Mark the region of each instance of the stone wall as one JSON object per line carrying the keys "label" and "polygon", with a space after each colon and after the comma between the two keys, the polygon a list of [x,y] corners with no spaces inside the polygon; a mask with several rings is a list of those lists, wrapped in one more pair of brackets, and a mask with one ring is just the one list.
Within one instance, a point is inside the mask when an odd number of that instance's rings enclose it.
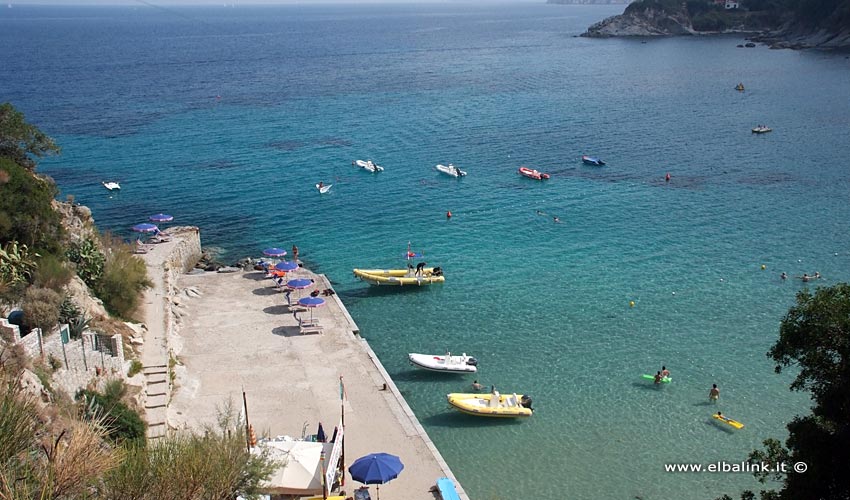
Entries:
{"label": "stone wall", "polygon": [[200,259],[202,254],[199,228],[188,226],[180,226],[167,229],[168,234],[173,236],[177,242],[174,249],[170,252],[165,264],[167,270],[179,273],[185,273],[191,270]]}

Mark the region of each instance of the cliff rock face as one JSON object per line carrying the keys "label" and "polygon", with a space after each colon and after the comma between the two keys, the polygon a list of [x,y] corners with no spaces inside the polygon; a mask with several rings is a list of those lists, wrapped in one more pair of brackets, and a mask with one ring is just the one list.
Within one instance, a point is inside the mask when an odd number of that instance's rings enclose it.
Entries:
{"label": "cliff rock face", "polygon": [[643,9],[631,9],[623,14],[610,17],[592,25],[580,36],[602,38],[628,36],[659,36],[682,35],[692,35],[697,33],[693,28],[689,17],[686,12],[674,12],[670,13],[648,7]]}
{"label": "cliff rock face", "polygon": [[753,40],[768,44],[772,48],[780,48],[803,49],[809,48],[832,49],[850,49],[850,26],[840,28],[836,31],[823,28],[808,30],[787,25],[780,29],[754,37]]}

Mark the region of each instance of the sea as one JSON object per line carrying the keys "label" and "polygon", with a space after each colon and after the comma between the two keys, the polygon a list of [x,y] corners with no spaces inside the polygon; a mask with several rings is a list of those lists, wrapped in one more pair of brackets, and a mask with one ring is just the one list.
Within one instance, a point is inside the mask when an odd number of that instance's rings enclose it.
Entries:
{"label": "sea", "polygon": [[[38,171],[54,178],[62,194],[91,208],[98,226],[130,240],[130,227],[161,211],[175,216],[171,224],[200,226],[203,244],[228,263],[272,247],[298,246],[305,266],[325,274],[471,499],[707,499],[764,487],[748,473],[666,473],[665,463],[740,463],[767,438],[787,438],[786,423],[810,410],[809,395],[788,390],[796,371],[777,373],[766,353],[778,338],[779,325],[799,291],[847,281],[850,268],[850,60],[845,53],[740,48],[744,35],[645,39],[590,39],[577,37],[590,24],[622,11],[623,6],[493,2],[243,5],[179,7],[151,0],[124,7],[4,6],[0,14],[0,101],[12,103],[62,147],[61,155],[42,159]],[[446,393],[469,391],[474,379],[501,392],[532,395],[535,414],[520,421],[471,417],[448,408]],[[408,244],[422,262],[445,269],[446,283],[422,288],[373,287],[354,278],[352,268],[403,268]],[[407,353],[469,353],[480,360],[477,375],[445,376],[411,368]],[[547,182],[522,178],[516,171],[524,165],[552,174]],[[437,164],[455,164],[469,174],[457,180],[435,171]],[[735,432],[711,419],[716,410],[746,425]],[[371,159],[386,169],[375,175],[351,165],[354,159]],[[673,382],[656,386],[641,375],[655,373],[665,365]],[[581,154],[597,155],[608,163],[600,168],[582,164]],[[713,383],[722,391],[716,405],[706,397]],[[120,181],[121,192],[107,192],[101,181]],[[811,283],[794,277],[817,272],[824,277]],[[774,130],[759,136],[750,130],[763,123]],[[317,182],[334,185],[326,195],[315,190]]]}

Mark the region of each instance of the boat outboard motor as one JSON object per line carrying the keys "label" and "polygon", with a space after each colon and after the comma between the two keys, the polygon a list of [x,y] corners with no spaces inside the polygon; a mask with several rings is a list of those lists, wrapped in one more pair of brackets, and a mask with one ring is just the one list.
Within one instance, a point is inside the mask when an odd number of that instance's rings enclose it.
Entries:
{"label": "boat outboard motor", "polygon": [[532,405],[532,398],[528,395],[524,395],[521,397],[520,404],[521,406],[528,409],[533,410]]}
{"label": "boat outboard motor", "polygon": [[466,364],[470,366],[477,366],[478,364],[478,362],[476,358],[469,356],[466,362]]}

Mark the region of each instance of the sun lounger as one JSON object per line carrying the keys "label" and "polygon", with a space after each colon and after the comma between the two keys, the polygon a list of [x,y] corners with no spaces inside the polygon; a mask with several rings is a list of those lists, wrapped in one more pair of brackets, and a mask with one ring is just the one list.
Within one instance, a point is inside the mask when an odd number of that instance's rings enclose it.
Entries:
{"label": "sun lounger", "polygon": [[310,334],[319,334],[323,333],[323,327],[320,325],[304,325],[306,326],[301,326],[299,330],[301,335]]}
{"label": "sun lounger", "polygon": [[143,243],[139,240],[137,240],[134,248],[133,253],[138,254],[145,254],[152,250],[154,248],[150,245],[148,245]]}

